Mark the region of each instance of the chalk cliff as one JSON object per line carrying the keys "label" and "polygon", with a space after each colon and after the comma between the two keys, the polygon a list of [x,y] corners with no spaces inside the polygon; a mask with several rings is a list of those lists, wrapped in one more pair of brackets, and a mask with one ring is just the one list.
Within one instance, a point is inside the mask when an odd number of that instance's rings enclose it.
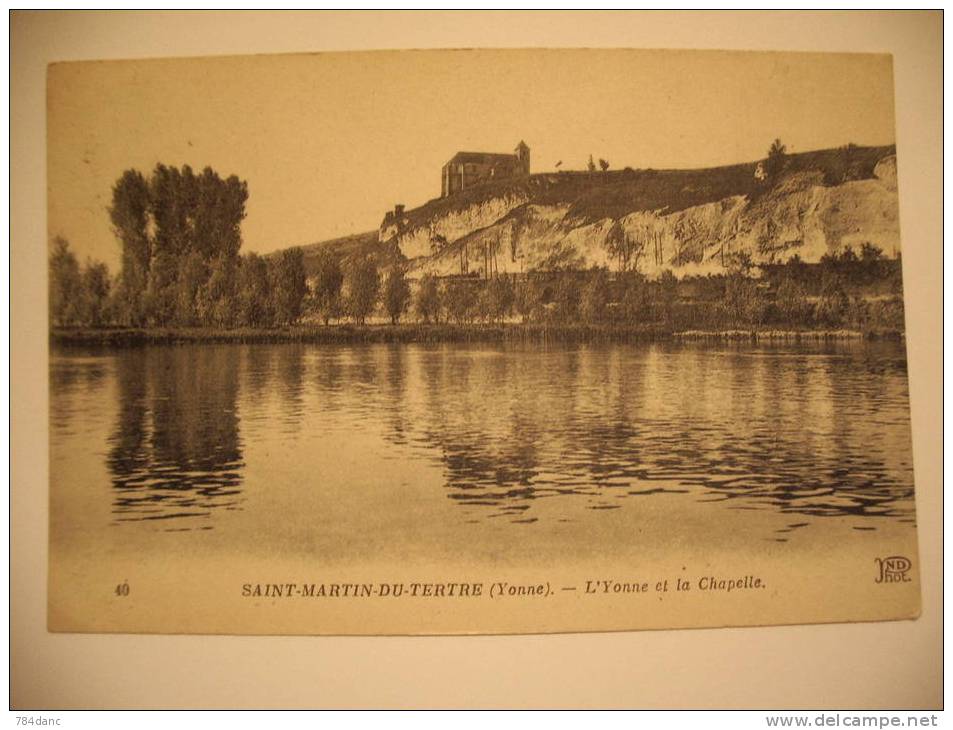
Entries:
{"label": "chalk cliff", "polygon": [[828,150],[791,156],[783,174],[772,182],[761,182],[756,175],[757,163],[705,170],[627,170],[604,173],[567,173],[534,175],[524,180],[486,186],[428,203],[418,208],[386,216],[378,234],[378,243],[392,251],[395,245],[408,261],[410,275],[482,273],[488,268],[501,273],[604,266],[612,270],[636,268],[650,277],[667,268],[679,275],[718,272],[740,254],[747,254],[754,264],[784,261],[796,254],[806,261],[815,261],[828,252],[869,242],[890,254],[900,249],[895,153],[892,147]]}

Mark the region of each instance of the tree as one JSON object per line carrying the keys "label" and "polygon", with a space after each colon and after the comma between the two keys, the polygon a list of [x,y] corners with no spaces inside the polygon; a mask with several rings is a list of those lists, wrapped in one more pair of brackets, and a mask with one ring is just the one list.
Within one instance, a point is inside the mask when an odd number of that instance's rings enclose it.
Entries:
{"label": "tree", "polygon": [[167,252],[159,252],[153,258],[150,265],[146,290],[143,300],[143,306],[146,322],[154,326],[164,326],[172,323],[175,315],[175,303],[176,297],[175,287],[178,269],[175,256]]}
{"label": "tree", "polygon": [[776,294],[775,305],[779,316],[784,324],[805,324],[810,311],[810,305],[807,299],[807,294],[799,282],[787,277],[779,286]]}
{"label": "tree", "polygon": [[[245,216],[245,205],[248,197],[247,184],[233,175],[224,180],[212,168],[206,167],[199,176],[194,177],[187,188],[190,198],[188,205],[194,216],[191,229],[192,248],[199,251],[206,260],[221,256],[231,259],[238,255],[241,243],[240,225]],[[192,172],[186,167],[183,171]]]}
{"label": "tree", "polygon": [[[181,323],[190,325],[202,317],[195,297],[215,270],[234,273],[241,241],[240,225],[245,216],[245,205],[248,197],[247,184],[233,175],[224,180],[208,166],[197,176],[188,165],[180,169],[159,163],[148,180],[137,170],[126,170],[115,183],[109,212],[114,231],[122,247],[121,267],[115,298],[116,320],[129,325]],[[223,321],[230,318],[229,303],[217,296],[205,306],[219,310],[213,319]]]}
{"label": "tree", "polygon": [[347,270],[345,277],[347,293],[347,312],[357,322],[363,326],[367,316],[372,313],[376,305],[380,286],[380,279],[376,263],[371,257],[364,257],[352,261]]}
{"label": "tree", "polygon": [[190,220],[194,218],[193,176],[190,168],[186,167],[183,174],[178,168],[157,164],[149,183],[149,209],[151,227],[153,231],[150,242],[151,254],[146,291],[146,312],[149,322],[154,325],[163,326],[175,323],[179,312],[177,284],[180,264],[183,258],[191,252]]}
{"label": "tree", "polygon": [[[895,251],[894,258],[896,265],[892,270],[889,277],[890,292],[893,296],[898,298],[902,304],[903,291],[902,262],[902,255],[900,251]],[[901,322],[903,321],[901,317]]]}
{"label": "tree", "polygon": [[856,263],[859,260],[857,255],[849,245],[845,245],[845,246],[839,257],[839,263],[849,266]]}
{"label": "tree", "polygon": [[442,297],[445,303],[448,317],[458,323],[469,323],[473,319],[476,302],[474,287],[468,279],[451,279],[445,282]]}
{"label": "tree", "polygon": [[615,220],[607,233],[605,240],[605,246],[608,253],[614,257],[618,258],[620,271],[625,271],[624,262],[626,246],[626,236],[624,228],[620,222]]}
{"label": "tree", "polygon": [[479,309],[484,318],[489,321],[501,323],[512,310],[514,302],[514,293],[512,285],[508,277],[504,276],[498,276],[491,279],[485,286],[480,295]]}
{"label": "tree", "polygon": [[642,251],[642,247],[633,235],[626,231],[619,221],[614,221],[607,234],[605,243],[606,249],[612,256],[618,258],[620,271],[638,270],[639,261]]}
{"label": "tree", "polygon": [[81,308],[82,281],[78,264],[74,255],[69,249],[69,243],[63,237],[55,237],[49,263],[49,296],[50,318],[53,324],[59,326],[67,326],[79,323]]}
{"label": "tree", "polygon": [[764,318],[766,311],[766,305],[758,290],[756,282],[749,277],[739,274],[734,274],[727,277],[722,305],[729,325],[734,326],[742,323],[753,324],[760,324]]}
{"label": "tree", "polygon": [[607,319],[609,298],[609,279],[605,270],[599,268],[590,278],[583,291],[582,298],[582,314],[588,322],[595,324],[603,322]]}
{"label": "tree", "polygon": [[81,319],[82,323],[95,327],[104,325],[109,317],[109,306],[111,287],[111,281],[108,269],[104,263],[87,260],[82,275]]}
{"label": "tree", "polygon": [[403,270],[399,264],[395,264],[391,269],[385,281],[383,293],[383,302],[392,324],[396,325],[406,309],[410,300],[410,289]]}
{"label": "tree", "polygon": [[786,165],[786,146],[782,143],[780,139],[775,139],[768,150],[767,159],[765,166],[765,172],[770,180],[775,181],[781,173]]}
{"label": "tree", "polygon": [[232,327],[240,322],[236,305],[236,288],[238,261],[236,257],[223,253],[213,259],[208,266],[208,278],[198,294],[198,308],[201,320],[207,325],[222,327]]}
{"label": "tree", "polygon": [[850,302],[844,287],[844,283],[840,276],[835,274],[825,273],[822,280],[821,295],[815,309],[815,317],[818,322],[831,326],[837,326],[842,323],[847,313]]}
{"label": "tree", "polygon": [[660,275],[658,280],[659,296],[659,303],[664,317],[667,323],[671,324],[673,319],[675,303],[678,301],[678,281],[671,270],[665,269]]}
{"label": "tree", "polygon": [[604,172],[608,171],[610,164],[607,160],[600,158],[599,161],[599,165],[600,169]]}
{"label": "tree", "polygon": [[575,278],[571,273],[563,273],[558,277],[553,298],[554,304],[553,314],[556,321],[562,324],[567,324],[575,322],[579,316],[580,295]]}
{"label": "tree", "polygon": [[750,273],[754,265],[750,253],[746,251],[740,251],[728,254],[724,257],[725,261],[725,267],[728,273],[733,276],[747,277]]}
{"label": "tree", "polygon": [[542,311],[543,304],[542,297],[542,290],[534,279],[526,278],[516,284],[514,295],[514,307],[516,312],[520,314],[524,323],[528,322],[531,318],[539,316]]}
{"label": "tree", "polygon": [[245,216],[245,205],[248,195],[247,184],[233,175],[224,180],[208,166],[197,176],[187,164],[181,170],[161,164],[156,166],[149,184],[152,216],[154,224],[153,246],[155,250],[179,254],[195,251],[206,261],[223,256],[230,259],[237,256],[241,243],[240,225]]}
{"label": "tree", "polygon": [[295,323],[301,316],[303,309],[303,303],[308,292],[303,252],[301,248],[295,247],[280,252],[269,260],[269,278],[271,306],[275,324],[286,325]]}
{"label": "tree", "polygon": [[253,252],[241,258],[237,271],[236,292],[237,318],[241,324],[254,327],[270,325],[273,321],[270,306],[270,286],[268,276],[268,267],[266,261]]}
{"label": "tree", "polygon": [[882,261],[884,257],[882,249],[868,242],[864,242],[861,246],[860,260],[865,263],[872,263]]}
{"label": "tree", "polygon": [[160,163],[154,169],[150,183],[150,193],[151,211],[154,225],[153,250],[156,254],[162,254],[176,257],[187,253],[193,249],[194,238],[192,224],[197,215],[197,205],[194,174],[189,166],[185,166],[182,171],[175,167],[170,167]]}
{"label": "tree", "polygon": [[112,202],[108,212],[113,230],[121,245],[121,266],[115,299],[116,319],[123,324],[137,326],[145,323],[146,315],[144,302],[152,256],[150,238],[147,230],[151,204],[149,186],[142,174],[135,170],[126,170],[115,183],[112,190]]}
{"label": "tree", "polygon": [[439,316],[441,302],[437,278],[430,274],[423,276],[420,282],[416,293],[414,305],[417,316],[425,323],[437,323]]}
{"label": "tree", "polygon": [[845,319],[855,328],[866,331],[871,321],[869,304],[861,294],[853,294],[849,299]]}
{"label": "tree", "polygon": [[838,149],[836,153],[830,161],[824,177],[825,181],[828,185],[837,185],[854,179],[858,176],[857,163],[857,145],[852,142]]}
{"label": "tree", "polygon": [[638,274],[629,274],[624,279],[624,288],[620,307],[623,321],[630,326],[649,319],[651,312],[651,305],[644,277]]}
{"label": "tree", "polygon": [[330,319],[339,316],[341,307],[341,291],[344,279],[344,275],[337,258],[329,250],[323,249],[318,252],[315,263],[315,272],[313,282],[313,305],[317,314],[321,316],[326,327],[329,323]]}
{"label": "tree", "polygon": [[205,263],[200,255],[196,252],[191,252],[180,259],[175,286],[175,323],[182,326],[193,326],[199,323],[200,315],[200,299],[199,295],[208,276]]}
{"label": "tree", "polygon": [[588,160],[587,169],[591,173],[596,171],[596,165],[591,154],[590,155]]}
{"label": "tree", "polygon": [[807,266],[798,253],[794,253],[788,260],[785,265],[785,270],[788,277],[799,281],[804,279],[807,270]]}

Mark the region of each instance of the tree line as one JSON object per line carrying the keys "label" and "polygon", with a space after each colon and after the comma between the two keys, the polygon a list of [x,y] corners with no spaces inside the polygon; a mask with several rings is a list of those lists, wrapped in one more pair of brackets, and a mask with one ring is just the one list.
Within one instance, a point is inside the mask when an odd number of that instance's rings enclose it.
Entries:
{"label": "tree line", "polygon": [[175,275],[164,282],[157,282],[158,275],[145,277],[149,283],[143,292],[131,291],[122,273],[112,278],[105,264],[89,260],[81,268],[67,241],[58,236],[54,241],[50,262],[50,318],[55,326],[71,327],[75,326],[98,327],[109,325],[141,327],[271,327],[295,323],[304,315],[308,291],[301,249],[290,249],[270,258],[253,253],[238,256],[233,260],[215,260],[205,263],[189,255]]}
{"label": "tree line", "polygon": [[[515,319],[528,323],[651,326],[673,329],[775,325],[904,329],[899,260],[887,260],[880,249],[866,243],[856,255],[850,248],[824,257],[819,264],[804,264],[796,255],[788,263],[765,266],[765,275],[754,279],[750,257],[738,256],[729,263],[729,273],[679,281],[669,270],[653,281],[641,275],[623,236],[615,244],[624,271],[536,272],[519,277],[499,275],[488,278],[425,276],[412,286],[396,251],[384,267],[373,256],[356,256],[343,261],[327,250],[319,251],[308,275],[302,250],[296,247],[265,258],[254,253],[240,254],[241,227],[248,195],[247,184],[233,175],[224,179],[208,167],[200,173],[159,164],[147,178],[135,170],[126,170],[113,185],[109,216],[122,253],[120,271],[113,278],[104,263],[88,260],[81,267],[64,238],[55,238],[50,258],[50,314],[54,326],[209,327],[217,328],[285,326],[310,318],[325,322],[348,320],[360,325],[379,312],[395,324],[409,316],[422,323],[500,323]],[[777,143],[773,157],[783,159],[783,146]]]}
{"label": "tree line", "polygon": [[413,310],[419,322],[449,322],[467,325],[501,323],[513,319],[524,322],[560,326],[585,325],[659,329],[665,331],[774,327],[802,329],[847,327],[864,331],[904,330],[903,300],[899,290],[885,296],[870,297],[839,275],[823,276],[817,295],[811,293],[794,277],[777,277],[770,281],[736,272],[679,281],[670,271],[664,271],[658,279],[650,280],[637,272],[610,273],[603,268],[594,271],[539,273],[519,278],[499,277],[487,281],[458,278],[441,280],[426,275],[420,282],[413,300]]}
{"label": "tree line", "polygon": [[[293,324],[304,319],[325,323],[348,321],[363,326],[371,316],[384,315],[393,325],[408,318],[424,324],[487,325],[516,321],[557,326],[592,325],[675,330],[778,326],[798,328],[854,328],[864,330],[904,330],[904,320],[899,261],[886,259],[871,247],[860,257],[847,251],[826,257],[820,264],[806,264],[795,256],[788,263],[772,265],[760,278],[753,277],[743,256],[728,273],[679,280],[667,269],[654,281],[635,271],[611,273],[605,269],[494,276],[488,279],[467,276],[439,277],[429,274],[411,283],[398,261],[383,272],[374,257],[358,257],[342,262],[327,250],[318,254],[310,279],[306,277],[302,250],[293,248],[266,259],[253,253],[238,257],[234,267],[235,288],[227,290],[215,283],[216,271],[196,291],[196,308],[175,309],[168,326],[269,327]],[[57,239],[51,259],[53,319],[57,325],[122,324],[122,301],[114,295],[122,289],[112,286],[104,265],[90,262],[81,270],[64,240]],[[217,301],[220,309],[201,309],[204,301]],[[211,316],[199,321],[203,311]]]}
{"label": "tree line", "polygon": [[778,326],[797,328],[854,328],[866,331],[905,329],[899,259],[886,259],[879,248],[865,243],[859,256],[849,249],[823,257],[819,264],[806,264],[795,255],[786,263],[773,265],[769,273],[754,277],[750,257],[736,257],[727,273],[679,280],[667,269],[654,281],[635,271],[611,272],[604,268],[585,271],[537,272],[521,275],[498,275],[486,279],[473,276],[438,277],[428,273],[411,287],[399,265],[391,268],[383,283],[372,258],[348,263],[344,269],[328,252],[321,256],[308,309],[325,321],[344,318],[359,324],[377,310],[395,323],[408,316],[423,324],[453,323],[458,325],[499,324],[509,321],[556,325],[585,325],[659,328],[665,330]]}
{"label": "tree line", "polygon": [[55,239],[50,259],[50,313],[53,324],[61,326],[98,326],[109,324],[136,327],[195,326],[226,327],[243,325],[268,326],[292,323],[300,318],[307,289],[303,253],[295,248],[266,259],[252,253],[241,255],[241,226],[248,197],[247,183],[234,175],[224,178],[207,166],[200,174],[185,166],[181,169],[159,163],[148,177],[136,170],[126,170],[113,185],[108,215],[121,250],[119,274],[112,278],[104,263],[89,260],[81,267],[63,237]]}

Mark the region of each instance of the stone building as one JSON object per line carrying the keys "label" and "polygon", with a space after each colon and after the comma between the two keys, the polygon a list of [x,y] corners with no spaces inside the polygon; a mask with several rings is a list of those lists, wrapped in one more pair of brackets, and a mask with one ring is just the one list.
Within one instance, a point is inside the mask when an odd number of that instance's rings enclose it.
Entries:
{"label": "stone building", "polygon": [[528,176],[530,172],[530,149],[522,140],[515,149],[513,154],[507,154],[472,152],[458,152],[442,167],[442,188],[441,197],[446,197],[479,184],[497,180]]}

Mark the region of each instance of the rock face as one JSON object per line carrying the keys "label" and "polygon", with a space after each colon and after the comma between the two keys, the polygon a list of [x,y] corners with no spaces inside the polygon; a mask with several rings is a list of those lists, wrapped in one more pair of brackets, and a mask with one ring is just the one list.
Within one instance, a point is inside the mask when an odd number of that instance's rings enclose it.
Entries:
{"label": "rock face", "polygon": [[[410,263],[410,275],[500,272],[607,267],[611,270],[636,269],[652,277],[669,268],[679,275],[721,272],[739,254],[749,255],[753,264],[781,262],[796,254],[808,262],[817,261],[826,253],[869,242],[889,254],[900,250],[895,155],[890,152],[871,159],[865,177],[830,183],[830,171],[802,165],[787,172],[775,185],[751,184],[744,194],[710,195],[711,200],[679,208],[668,205],[645,207],[637,182],[612,195],[612,215],[579,215],[579,204],[572,199],[556,200],[552,190],[538,195],[524,189],[491,194],[430,214],[426,206],[408,214],[410,218],[381,227],[380,242],[395,243]],[[591,198],[602,193],[596,188],[585,193]]]}
{"label": "rock face", "polygon": [[455,242],[479,229],[494,225],[512,211],[527,203],[526,195],[505,195],[500,197],[492,197],[460,209],[452,210],[446,214],[433,219],[426,225],[410,227],[404,222],[400,225],[393,223],[381,227],[380,238],[382,242],[396,235],[401,252],[406,257],[412,259],[430,256],[448,243]]}

